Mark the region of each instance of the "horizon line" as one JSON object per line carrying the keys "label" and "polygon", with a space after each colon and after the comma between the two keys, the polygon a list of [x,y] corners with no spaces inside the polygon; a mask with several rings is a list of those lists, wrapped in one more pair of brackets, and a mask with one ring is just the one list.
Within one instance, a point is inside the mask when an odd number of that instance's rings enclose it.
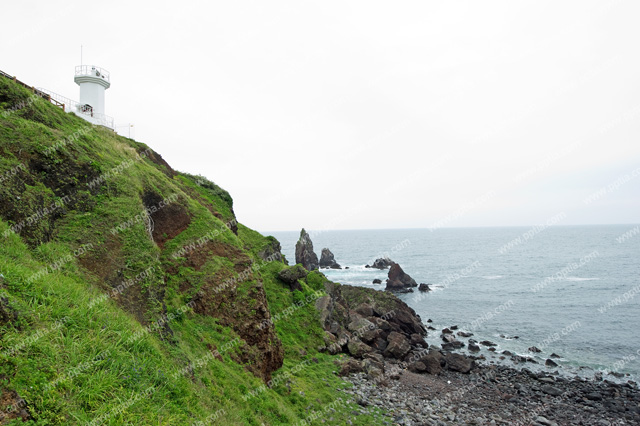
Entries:
{"label": "horizon line", "polygon": [[[325,232],[348,231],[388,231],[411,230],[430,230],[430,227],[400,227],[398,228],[347,228],[323,229],[303,228],[309,232]],[[534,225],[497,225],[475,226],[440,227],[433,229],[433,232],[442,229],[474,229],[497,228],[528,228],[538,226],[541,224],[536,224]],[[611,223],[589,224],[574,224],[552,225],[548,226],[548,228],[557,227],[557,228],[568,227],[581,227],[604,226],[635,226],[640,225],[640,221],[639,223]],[[261,233],[296,232],[300,232],[301,229],[274,230],[264,231],[258,231]]]}

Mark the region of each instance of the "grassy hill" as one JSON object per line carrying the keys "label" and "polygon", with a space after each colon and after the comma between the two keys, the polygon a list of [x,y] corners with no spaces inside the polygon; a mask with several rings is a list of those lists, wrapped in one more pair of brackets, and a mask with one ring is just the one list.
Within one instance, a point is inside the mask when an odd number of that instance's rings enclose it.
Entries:
{"label": "grassy hill", "polygon": [[41,425],[199,425],[203,424],[248,425],[304,424],[308,416],[321,418],[327,424],[379,424],[380,418],[351,415],[357,406],[340,400],[336,389],[345,385],[335,374],[337,357],[318,352],[324,337],[313,302],[323,291],[324,276],[314,272],[302,283],[303,291],[293,291],[276,277],[285,266],[279,255],[276,242],[236,222],[231,195],[204,177],[176,172],[150,147],[68,114],[5,77],[0,79],[0,424]]}

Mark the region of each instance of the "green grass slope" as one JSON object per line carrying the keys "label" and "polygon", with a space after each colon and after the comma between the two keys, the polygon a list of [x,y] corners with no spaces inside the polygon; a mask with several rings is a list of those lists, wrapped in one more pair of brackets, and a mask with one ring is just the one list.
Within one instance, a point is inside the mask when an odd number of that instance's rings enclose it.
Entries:
{"label": "green grass slope", "polygon": [[337,358],[317,352],[323,341],[314,302],[323,290],[323,276],[314,272],[303,284],[303,292],[293,292],[276,278],[284,263],[263,257],[275,241],[236,223],[231,195],[207,179],[173,171],[161,157],[146,146],[64,112],[6,78],[0,76],[0,424],[41,425],[205,425],[345,424],[347,419],[357,425],[379,424],[382,420],[368,416],[353,417],[354,404],[341,402],[336,389],[345,385],[335,374]]}

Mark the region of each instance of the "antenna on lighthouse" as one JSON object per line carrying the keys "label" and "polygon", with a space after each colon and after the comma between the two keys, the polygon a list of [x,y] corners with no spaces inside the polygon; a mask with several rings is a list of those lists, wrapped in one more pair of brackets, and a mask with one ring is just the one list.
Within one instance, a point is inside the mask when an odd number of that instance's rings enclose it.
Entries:
{"label": "antenna on lighthouse", "polygon": [[83,65],[83,47],[81,44],[81,58],[80,65]]}

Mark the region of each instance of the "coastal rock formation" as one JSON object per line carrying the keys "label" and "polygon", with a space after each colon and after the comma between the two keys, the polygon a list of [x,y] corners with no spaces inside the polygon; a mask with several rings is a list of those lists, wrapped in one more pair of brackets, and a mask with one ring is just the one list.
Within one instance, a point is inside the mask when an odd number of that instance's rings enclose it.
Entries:
{"label": "coastal rock formation", "polygon": [[299,265],[294,265],[294,266],[282,269],[278,274],[278,278],[283,282],[288,285],[291,290],[292,291],[296,290],[301,291],[303,290],[299,280],[304,278],[308,275],[308,271]]}
{"label": "coastal rock formation", "polygon": [[327,295],[319,299],[316,304],[325,333],[325,345],[322,349],[332,354],[347,353],[357,360],[349,359],[341,368],[341,376],[364,371],[368,377],[375,377],[387,373],[385,363],[396,363],[400,362],[412,371],[431,374],[439,374],[444,367],[457,371],[467,371],[473,366],[473,362],[462,355],[451,358],[452,362],[450,367],[444,354],[437,350],[429,350],[424,338],[427,334],[426,329],[416,312],[391,293],[360,287],[336,284],[326,280],[325,287]]}
{"label": "coastal rock formation", "polygon": [[282,255],[280,242],[275,238],[270,236],[265,238],[269,241],[267,245],[262,248],[258,253],[258,255],[262,260],[267,261],[278,261],[282,262],[286,265],[288,265],[286,258]]}
{"label": "coastal rock formation", "polygon": [[371,282],[374,284],[380,284],[382,283],[381,279],[375,279]]}
{"label": "coastal rock formation", "polygon": [[337,284],[326,280],[325,285],[327,295],[317,300],[316,307],[320,313],[320,320],[326,332],[326,350],[332,353],[347,352],[362,352],[362,346],[357,343],[348,345],[352,340],[362,342],[374,352],[388,358],[401,359],[410,351],[426,347],[424,340],[426,329],[415,311],[392,294],[371,289]]}
{"label": "coastal rock formation", "polygon": [[299,240],[296,244],[295,251],[295,260],[297,264],[302,264],[303,267],[309,271],[311,271],[319,268],[318,258],[313,249],[313,244],[308,233],[307,233],[304,228],[301,231]]}
{"label": "coastal rock formation", "polygon": [[319,263],[319,267],[323,268],[338,269],[342,269],[340,265],[336,261],[332,252],[327,248],[323,248],[321,252],[321,257]]}
{"label": "coastal rock formation", "polygon": [[385,269],[389,268],[392,265],[396,263],[389,258],[385,256],[386,257],[376,259],[373,263],[372,265],[366,265],[365,268],[368,268]]}
{"label": "coastal rock formation", "polygon": [[389,291],[401,291],[405,289],[413,287],[418,287],[416,281],[403,271],[399,264],[393,263],[389,271],[388,276],[386,290]]}
{"label": "coastal rock formation", "polygon": [[421,283],[419,286],[419,291],[423,292],[427,292],[431,291],[428,284]]}

